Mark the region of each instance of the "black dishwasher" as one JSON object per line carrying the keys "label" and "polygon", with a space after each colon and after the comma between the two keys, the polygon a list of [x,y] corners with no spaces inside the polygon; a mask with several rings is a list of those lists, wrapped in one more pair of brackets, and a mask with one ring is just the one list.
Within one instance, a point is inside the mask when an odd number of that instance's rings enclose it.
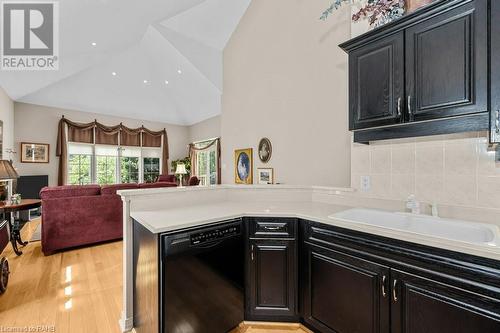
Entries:
{"label": "black dishwasher", "polygon": [[161,242],[162,250],[162,268],[161,272],[162,304],[161,333],[222,333],[229,332],[244,320],[244,245],[241,218],[210,225],[206,227],[188,230],[162,236]]}

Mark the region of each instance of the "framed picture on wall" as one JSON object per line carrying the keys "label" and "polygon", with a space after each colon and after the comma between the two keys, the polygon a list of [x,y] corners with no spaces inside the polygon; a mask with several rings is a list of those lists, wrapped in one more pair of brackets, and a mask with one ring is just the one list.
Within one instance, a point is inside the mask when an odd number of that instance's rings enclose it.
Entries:
{"label": "framed picture on wall", "polygon": [[274,184],[274,172],[273,168],[259,168],[257,169],[258,179],[258,184],[266,184],[264,185],[270,184]]}
{"label": "framed picture on wall", "polygon": [[254,149],[250,148],[245,149],[235,150],[235,159],[234,163],[235,167],[235,183],[240,184],[253,184],[253,150]]}
{"label": "framed picture on wall", "polygon": [[49,149],[50,145],[41,143],[35,143],[21,142],[21,163],[49,163]]}

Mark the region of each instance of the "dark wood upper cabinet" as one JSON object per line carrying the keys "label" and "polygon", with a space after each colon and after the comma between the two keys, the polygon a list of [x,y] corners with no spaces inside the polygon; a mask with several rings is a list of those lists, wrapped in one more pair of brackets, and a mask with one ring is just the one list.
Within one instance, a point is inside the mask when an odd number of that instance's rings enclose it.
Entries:
{"label": "dark wood upper cabinet", "polygon": [[406,29],[406,72],[407,112],[409,121],[419,121],[488,111],[488,92],[487,79],[488,75],[487,56],[487,19],[487,1],[474,1],[417,24]]}
{"label": "dark wood upper cabinet", "polygon": [[303,283],[304,292],[303,305],[304,320],[322,333],[352,332],[375,333],[389,332],[389,309],[390,303],[389,280],[390,276],[389,268],[378,264],[338,252],[325,249],[308,244],[305,248],[305,270],[307,274]]}
{"label": "dark wood upper cabinet", "polygon": [[356,79],[350,79],[350,129],[357,129],[394,124],[401,121],[404,98],[404,33],[397,33],[358,49],[349,54],[349,76]]}
{"label": "dark wood upper cabinet", "polygon": [[485,333],[500,333],[500,320],[498,316],[498,302],[492,303],[477,295],[452,286],[395,270],[391,270],[392,277],[391,284],[394,288],[391,307],[391,333],[441,333],[445,332],[462,333],[480,332]]}
{"label": "dark wood upper cabinet", "polygon": [[[489,35],[494,36],[495,24],[488,24],[500,18],[499,9],[494,6],[490,14],[489,8],[490,0],[440,0],[400,19],[339,45],[349,54],[349,127],[354,133],[354,142],[366,142],[378,140],[484,130],[491,129],[493,116],[488,78],[490,74],[489,59],[490,51],[500,53],[500,43],[493,38],[489,49]],[[500,87],[500,79],[493,77],[499,74],[497,60],[492,57],[492,84]],[[500,98],[496,103],[500,111]],[[492,99],[497,94],[492,92]]]}
{"label": "dark wood upper cabinet", "polygon": [[491,22],[495,22],[491,26],[491,36],[495,38],[491,38],[491,55],[490,59],[491,63],[491,103],[492,101],[490,124],[491,122],[490,141],[493,143],[500,143],[500,37],[500,24],[497,23],[500,22],[500,1],[491,1]]}

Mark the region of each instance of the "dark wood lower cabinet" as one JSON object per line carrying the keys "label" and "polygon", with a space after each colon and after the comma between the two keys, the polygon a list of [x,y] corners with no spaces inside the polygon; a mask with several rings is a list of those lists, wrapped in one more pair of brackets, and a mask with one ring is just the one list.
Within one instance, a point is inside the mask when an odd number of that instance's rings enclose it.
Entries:
{"label": "dark wood lower cabinet", "polygon": [[330,333],[500,333],[500,262],[492,260],[348,230],[309,221],[302,221],[301,229],[301,312],[304,322],[316,332]]}
{"label": "dark wood lower cabinet", "polygon": [[304,289],[303,310],[304,320],[309,324],[321,332],[329,333],[340,332],[344,333],[355,332],[377,333],[389,331],[389,317],[390,295],[389,286],[390,272],[389,268],[375,263],[337,252],[310,245],[305,245],[305,274],[303,284]]}
{"label": "dark wood lower cabinet", "polygon": [[394,288],[392,296],[391,314],[392,322],[391,333],[500,333],[499,299],[494,300],[445,284],[395,270],[391,270],[391,283]]}
{"label": "dark wood lower cabinet", "polygon": [[277,240],[265,239],[255,240],[251,239],[249,242],[249,255],[247,291],[247,319],[256,320],[269,320],[273,319],[280,320],[292,320],[296,318],[296,308],[298,287],[297,286],[297,261],[296,244],[295,240]]}

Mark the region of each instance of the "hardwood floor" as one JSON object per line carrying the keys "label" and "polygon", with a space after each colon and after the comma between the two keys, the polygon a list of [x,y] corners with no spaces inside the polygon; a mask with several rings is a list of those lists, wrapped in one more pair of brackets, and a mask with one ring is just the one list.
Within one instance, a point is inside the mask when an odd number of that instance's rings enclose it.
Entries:
{"label": "hardwood floor", "polygon": [[[54,331],[60,333],[101,332],[120,333],[118,323],[122,307],[122,242],[116,242],[64,252],[45,257],[41,251],[41,242],[33,242],[22,248],[23,254],[19,257],[14,254],[10,245],[1,254],[9,259],[11,273],[7,290],[0,298],[0,329],[15,327],[34,327],[43,326],[54,327]],[[29,240],[40,220],[38,219],[27,224],[22,230],[22,240]]]}
{"label": "hardwood floor", "polygon": [[[32,242],[22,249],[24,255],[16,256],[10,245],[0,255],[8,258],[11,273],[7,290],[0,298],[0,332],[19,328],[44,327],[45,331],[40,330],[36,332],[76,333],[104,332],[109,333],[120,333],[118,322],[121,315],[122,305],[122,242],[120,241],[68,251],[45,257],[41,251],[41,242]],[[243,323],[234,333],[310,333],[296,324]],[[36,219],[26,224],[22,231],[22,240],[29,240],[41,219]]]}

